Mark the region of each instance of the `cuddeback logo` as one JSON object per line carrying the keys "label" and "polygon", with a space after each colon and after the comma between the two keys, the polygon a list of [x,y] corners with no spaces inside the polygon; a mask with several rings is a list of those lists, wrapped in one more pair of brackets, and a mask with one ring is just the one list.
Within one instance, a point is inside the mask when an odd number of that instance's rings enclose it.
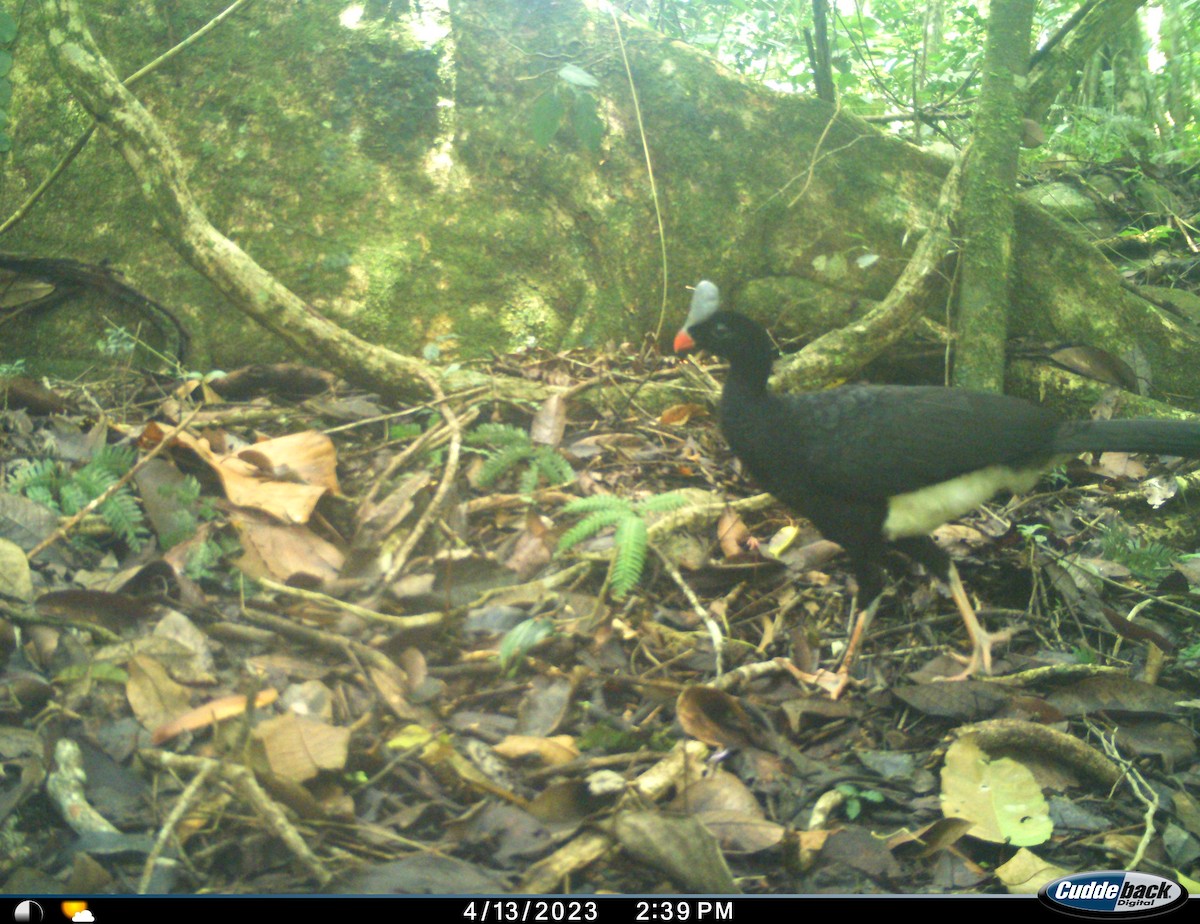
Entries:
{"label": "cuddeback logo", "polygon": [[1187,900],[1188,892],[1176,882],[1150,874],[1120,871],[1102,871],[1077,874],[1052,881],[1039,891],[1038,896],[1043,903],[1061,912],[1082,917],[1145,917],[1164,913],[1177,907]]}

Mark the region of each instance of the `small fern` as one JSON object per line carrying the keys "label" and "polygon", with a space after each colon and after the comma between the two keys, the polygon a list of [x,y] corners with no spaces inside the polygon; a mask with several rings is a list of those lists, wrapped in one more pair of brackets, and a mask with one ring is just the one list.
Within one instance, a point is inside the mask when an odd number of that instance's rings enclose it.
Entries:
{"label": "small fern", "polygon": [[1148,581],[1160,580],[1171,568],[1173,563],[1180,557],[1177,551],[1157,541],[1144,538],[1123,525],[1115,525],[1104,530],[1101,539],[1102,554],[1105,558],[1125,566],[1138,578]]}
{"label": "small fern", "polygon": [[215,519],[216,510],[211,501],[201,498],[202,488],[195,476],[187,475],[179,484],[163,485],[158,488],[159,495],[170,503],[164,515],[165,522],[159,525],[159,544],[164,551],[190,539],[195,535],[202,521]]}
{"label": "small fern", "polygon": [[646,514],[665,512],[682,506],[686,499],[678,493],[670,492],[651,496],[635,504],[624,498],[613,495],[597,495],[572,501],[563,509],[566,514],[588,514],[581,521],[561,536],[558,547],[561,553],[610,526],[615,526],[614,541],[614,555],[610,570],[610,585],[616,598],[624,597],[637,583],[644,569],[649,543],[649,537]]}
{"label": "small fern", "polygon": [[477,427],[466,436],[465,441],[469,446],[485,447],[495,449],[515,445],[531,445],[531,440],[527,432],[515,426],[499,423],[486,423]]}
{"label": "small fern", "polygon": [[[69,516],[77,513],[111,487],[134,463],[137,452],[130,446],[103,446],[86,465],[72,473],[62,462],[46,459],[30,462],[11,475],[8,481],[8,492],[20,494],[51,509]],[[123,487],[97,508],[97,513],[114,533],[132,549],[136,551],[148,535],[143,515],[135,497],[127,487]]]}
{"label": "small fern", "polygon": [[522,464],[527,463],[521,474],[519,484],[521,492],[530,496],[544,477],[551,486],[565,484],[575,479],[575,474],[569,463],[553,447],[535,444],[527,432],[509,424],[488,423],[480,426],[467,435],[465,442],[488,456],[477,477],[479,486],[487,487]]}

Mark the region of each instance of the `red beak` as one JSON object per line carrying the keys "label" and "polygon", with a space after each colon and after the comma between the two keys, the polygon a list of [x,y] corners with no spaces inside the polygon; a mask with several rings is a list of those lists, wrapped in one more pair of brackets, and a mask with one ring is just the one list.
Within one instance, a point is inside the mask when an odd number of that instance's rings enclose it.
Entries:
{"label": "red beak", "polygon": [[692,350],[696,348],[696,344],[686,330],[680,330],[677,334],[674,340],[674,351],[677,353],[684,353]]}

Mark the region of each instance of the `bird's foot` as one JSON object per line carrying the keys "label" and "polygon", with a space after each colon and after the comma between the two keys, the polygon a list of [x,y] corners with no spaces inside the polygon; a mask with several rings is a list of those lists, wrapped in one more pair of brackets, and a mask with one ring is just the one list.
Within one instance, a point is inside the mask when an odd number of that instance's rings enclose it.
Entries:
{"label": "bird's foot", "polygon": [[1015,629],[1007,629],[997,632],[986,632],[980,628],[975,638],[972,654],[968,657],[956,654],[950,655],[965,665],[964,671],[952,676],[938,679],[948,682],[962,681],[970,678],[982,670],[983,674],[988,675],[992,674],[992,661],[991,648],[994,643],[1009,641],[1015,633]]}

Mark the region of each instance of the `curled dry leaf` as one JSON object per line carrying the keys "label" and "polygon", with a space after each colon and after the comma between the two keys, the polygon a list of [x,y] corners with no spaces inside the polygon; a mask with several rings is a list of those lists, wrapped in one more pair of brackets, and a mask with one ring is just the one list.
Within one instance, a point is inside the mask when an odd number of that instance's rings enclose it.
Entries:
{"label": "curled dry leaf", "polygon": [[686,733],[707,744],[723,747],[744,747],[752,744],[755,737],[753,721],[737,699],[727,693],[709,686],[692,686],[685,689],[679,696],[676,707],[678,720]]}
{"label": "curled dry leaf", "polygon": [[214,452],[208,439],[197,438],[185,432],[176,435],[176,443],[191,450],[212,468],[219,478],[229,501],[234,505],[263,511],[286,523],[306,524],[319,499],[326,493],[339,493],[336,471],[336,454],[330,438],[314,430],[260,442],[237,453]]}
{"label": "curled dry leaf", "polygon": [[[173,720],[156,728],[152,736],[152,744],[160,744],[186,731],[193,731],[242,714],[246,711],[248,699],[243,695],[234,695],[212,701],[182,714]],[[274,702],[278,697],[278,692],[272,688],[259,691],[255,698],[255,709],[262,709]]]}
{"label": "curled dry leaf", "polygon": [[572,736],[564,735],[549,737],[540,737],[524,735],[509,735],[493,747],[497,754],[510,760],[515,760],[533,756],[546,766],[561,766],[578,758],[580,754]]}

